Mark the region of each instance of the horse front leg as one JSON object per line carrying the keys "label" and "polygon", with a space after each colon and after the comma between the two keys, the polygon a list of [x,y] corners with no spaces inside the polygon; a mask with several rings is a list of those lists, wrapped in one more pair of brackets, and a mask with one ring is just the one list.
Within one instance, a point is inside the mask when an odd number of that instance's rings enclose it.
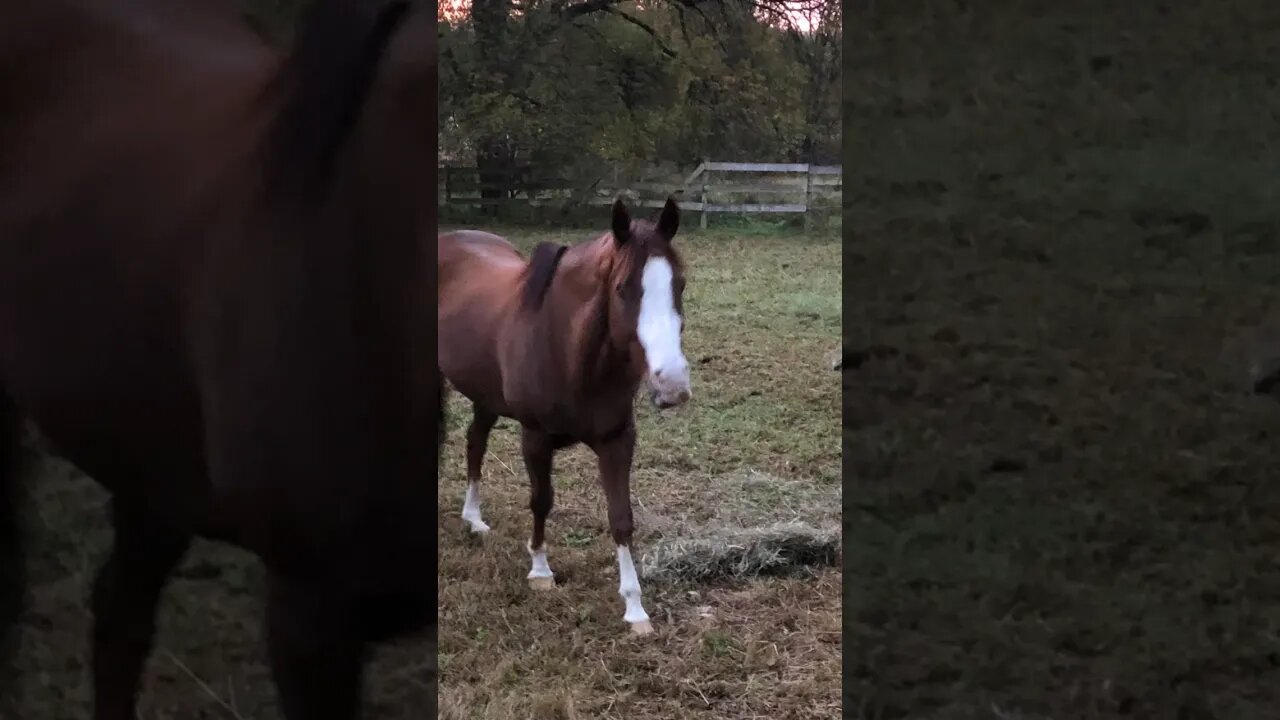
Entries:
{"label": "horse front leg", "polygon": [[535,590],[545,590],[555,587],[554,574],[547,563],[545,537],[545,522],[554,504],[554,491],[551,481],[552,463],[556,447],[554,439],[545,433],[525,427],[522,431],[521,440],[523,458],[530,481],[530,508],[533,522],[532,533],[527,548],[531,558],[531,569],[527,577],[530,587]]}
{"label": "horse front leg", "polygon": [[92,592],[93,626],[92,661],[94,685],[94,719],[99,720],[135,720],[138,693],[145,662],[151,651],[155,632],[157,607],[168,576],[184,555],[192,538],[185,529],[157,520],[138,504],[118,497],[111,501],[115,539],[111,553],[97,576]]}
{"label": "horse front leg", "polygon": [[365,648],[363,635],[356,623],[354,602],[329,586],[304,583],[273,573],[268,578],[266,612],[268,654],[282,714],[286,720],[356,720],[360,715]]}
{"label": "horse front leg", "polygon": [[20,468],[23,451],[21,441],[21,421],[16,405],[0,390],[0,717],[17,717],[17,700],[14,696],[12,709],[7,710],[12,691],[17,670],[17,624],[22,613],[26,590],[25,556],[21,545],[23,540],[18,515],[22,509],[20,501]]}
{"label": "horse front leg", "polygon": [[619,592],[625,603],[624,620],[629,624],[632,634],[645,635],[654,632],[649,616],[642,605],[640,585],[632,554],[633,521],[630,494],[630,475],[633,459],[636,435],[633,422],[628,422],[626,429],[615,438],[592,445],[598,457],[601,481],[606,497],[611,531],[616,547],[619,575]]}
{"label": "horse front leg", "polygon": [[490,530],[490,526],[482,520],[479,490],[484,456],[487,450],[487,445],[490,434],[497,421],[498,416],[484,409],[477,404],[473,404],[473,418],[467,430],[466,444],[468,487],[461,516],[469,525],[472,532],[479,534],[485,534]]}

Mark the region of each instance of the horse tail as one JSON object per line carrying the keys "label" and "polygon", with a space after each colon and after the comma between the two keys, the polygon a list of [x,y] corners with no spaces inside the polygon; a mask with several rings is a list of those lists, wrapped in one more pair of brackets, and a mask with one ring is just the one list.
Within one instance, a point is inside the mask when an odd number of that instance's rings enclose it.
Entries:
{"label": "horse tail", "polygon": [[21,421],[15,405],[8,397],[0,392],[0,717],[5,713],[4,699],[15,697],[10,683],[16,675],[17,624],[26,594],[25,560],[21,545],[22,535],[19,516],[21,503],[19,468],[22,453],[21,438]]}

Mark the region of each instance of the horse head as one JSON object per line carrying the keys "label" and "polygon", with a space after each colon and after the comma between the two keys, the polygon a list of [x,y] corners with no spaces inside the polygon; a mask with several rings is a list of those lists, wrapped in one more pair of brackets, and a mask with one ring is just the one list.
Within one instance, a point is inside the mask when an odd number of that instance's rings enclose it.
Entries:
{"label": "horse head", "polygon": [[656,221],[634,220],[620,198],[614,203],[612,213],[612,260],[604,269],[608,309],[609,340],[615,348],[626,349],[635,367],[642,367],[652,403],[659,408],[668,408],[682,404],[691,398],[689,367],[681,343],[684,325],[683,300],[685,285],[683,262],[672,241],[679,227],[679,209],[674,199],[669,198]]}

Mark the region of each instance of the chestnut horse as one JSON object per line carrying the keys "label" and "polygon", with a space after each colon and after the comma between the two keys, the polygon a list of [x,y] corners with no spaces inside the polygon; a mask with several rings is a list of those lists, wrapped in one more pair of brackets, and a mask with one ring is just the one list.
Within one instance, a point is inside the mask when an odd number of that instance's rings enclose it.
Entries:
{"label": "chestnut horse", "polygon": [[527,579],[534,590],[554,587],[554,577],[546,558],[544,523],[553,505],[552,462],[555,451],[583,442],[596,453],[619,567],[619,591],[625,602],[625,620],[637,635],[653,631],[644,607],[631,550],[633,526],[629,484],[635,441],[634,398],[643,379],[648,381],[652,403],[661,408],[678,405],[690,399],[689,369],[682,351],[684,274],[681,259],[672,242],[679,226],[679,207],[669,199],[656,223],[632,220],[620,199],[612,208],[612,231],[592,241],[569,248],[547,244],[537,245],[528,261],[501,236],[463,230],[438,236],[438,340],[440,369],[456,390],[473,402],[473,416],[466,437],[468,487],[462,515],[474,532],[489,531],[481,516],[478,487],[489,435],[500,415],[520,422],[522,453],[531,484],[532,534],[527,546],[533,564]]}
{"label": "chestnut horse", "polygon": [[[11,647],[24,593],[18,514],[19,413],[33,419],[60,452],[111,492],[115,544],[94,585],[91,665],[95,719],[131,720],[154,633],[156,606],[168,576],[197,535],[234,543],[260,556],[268,570],[267,649],[282,711],[289,720],[351,720],[360,714],[362,673],[367,645],[435,624],[435,497],[421,478],[436,471],[441,394],[432,358],[430,232],[435,223],[435,166],[435,16],[431,8],[350,0],[316,0],[288,53],[271,48],[246,24],[231,0],[6,0],[0,10],[0,438],[0,639]],[[0,687],[18,671],[13,657],[0,657]]]}

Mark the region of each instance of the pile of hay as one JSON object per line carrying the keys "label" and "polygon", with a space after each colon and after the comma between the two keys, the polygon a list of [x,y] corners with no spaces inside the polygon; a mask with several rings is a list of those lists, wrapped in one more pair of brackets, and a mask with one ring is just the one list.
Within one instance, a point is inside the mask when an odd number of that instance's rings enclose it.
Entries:
{"label": "pile of hay", "polygon": [[664,537],[653,543],[641,557],[642,572],[645,578],[687,581],[704,581],[718,579],[738,579],[766,575],[784,575],[811,572],[815,566],[830,566],[836,564],[839,554],[840,533],[836,528],[818,528],[801,522],[784,522],[761,527],[724,527],[697,535]]}

